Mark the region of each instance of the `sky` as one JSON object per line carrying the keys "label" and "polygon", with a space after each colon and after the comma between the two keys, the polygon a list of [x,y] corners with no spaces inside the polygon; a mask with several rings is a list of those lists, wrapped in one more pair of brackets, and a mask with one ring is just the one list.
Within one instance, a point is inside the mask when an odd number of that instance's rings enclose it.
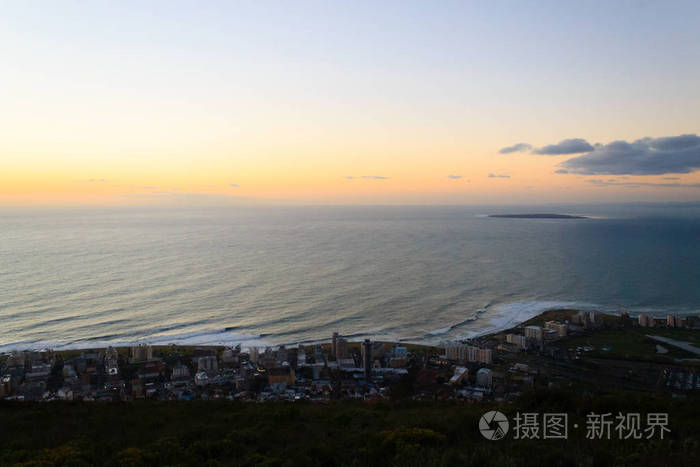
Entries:
{"label": "sky", "polygon": [[700,2],[694,1],[352,1],[72,1],[0,0],[0,205],[122,205],[211,203],[380,204],[498,204],[700,200]]}

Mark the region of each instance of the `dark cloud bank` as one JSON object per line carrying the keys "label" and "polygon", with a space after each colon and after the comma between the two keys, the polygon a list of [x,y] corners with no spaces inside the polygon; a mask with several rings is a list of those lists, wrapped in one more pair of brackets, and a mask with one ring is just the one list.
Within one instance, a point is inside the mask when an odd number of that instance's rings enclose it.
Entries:
{"label": "dark cloud bank", "polygon": [[541,155],[561,155],[576,154],[584,152],[593,151],[594,147],[585,140],[580,138],[574,138],[572,139],[566,139],[556,144],[549,145],[539,148],[533,150],[531,153]]}
{"label": "dark cloud bank", "polygon": [[526,143],[518,143],[511,146],[505,147],[499,150],[499,153],[504,154],[508,154],[516,152],[524,152],[528,151],[532,149],[532,146]]}
{"label": "dark cloud bank", "polygon": [[[616,141],[603,145],[599,144],[592,145],[582,138],[567,139],[558,143],[530,150],[532,154],[549,155],[581,154],[559,164],[560,169],[555,173],[568,173],[590,175],[655,175],[687,173],[700,169],[700,138],[694,134],[656,138],[643,138],[632,142]],[[527,151],[531,146],[523,142],[516,145],[504,148],[499,151],[504,154]]]}
{"label": "dark cloud bank", "polygon": [[634,188],[646,186],[650,187],[673,188],[700,188],[700,184],[671,183],[634,182],[621,182],[614,180],[587,179],[586,182],[599,187],[616,186],[621,186]]}

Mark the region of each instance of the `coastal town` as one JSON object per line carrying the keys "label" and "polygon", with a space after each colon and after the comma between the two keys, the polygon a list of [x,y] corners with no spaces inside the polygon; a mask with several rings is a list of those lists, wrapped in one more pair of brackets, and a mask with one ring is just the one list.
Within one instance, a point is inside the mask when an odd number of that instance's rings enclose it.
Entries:
{"label": "coastal town", "polygon": [[325,401],[345,399],[372,401],[388,399],[449,400],[468,402],[514,400],[525,391],[541,388],[567,388],[580,392],[608,387],[679,398],[700,393],[700,318],[694,317],[637,315],[633,318],[626,313],[611,315],[591,311],[552,310],[510,329],[441,347],[367,340],[353,342],[334,332],[329,342],[310,345],[244,348],[240,346],[214,347],[152,346],[144,343],[128,347],[85,350],[54,350],[14,351],[0,356],[0,399],[20,401],[46,401],[73,400],[109,402],[145,399],[168,400],[236,400],[256,402],[273,401]]}

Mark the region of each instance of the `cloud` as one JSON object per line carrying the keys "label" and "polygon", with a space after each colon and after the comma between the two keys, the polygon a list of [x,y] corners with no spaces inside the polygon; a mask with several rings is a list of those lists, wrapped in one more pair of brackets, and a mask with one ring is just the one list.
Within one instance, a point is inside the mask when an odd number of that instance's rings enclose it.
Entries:
{"label": "cloud", "polygon": [[638,182],[620,182],[613,179],[606,180],[596,179],[589,179],[585,181],[596,186],[601,187],[617,186],[635,188],[646,186],[649,187],[672,188],[700,188],[700,183],[696,184],[668,183]]}
{"label": "cloud", "polygon": [[373,175],[364,175],[362,176],[346,176],[345,178],[350,180],[355,179],[366,179],[379,180],[383,180],[390,179],[390,177]]}
{"label": "cloud", "polygon": [[229,187],[231,187],[236,188],[240,186],[240,185],[235,183],[231,183],[230,185],[229,183]]}
{"label": "cloud", "polygon": [[508,154],[516,152],[524,152],[528,151],[532,149],[531,145],[527,143],[516,143],[516,144],[499,149],[499,153],[504,154]]}
{"label": "cloud", "polygon": [[75,180],[75,182],[84,183],[103,183],[108,181],[108,180],[104,178],[99,179],[91,178],[93,179]]}
{"label": "cloud", "polygon": [[448,175],[447,178],[450,179],[457,180],[463,178],[463,176],[461,175]]}
{"label": "cloud", "polygon": [[563,140],[556,144],[552,144],[539,148],[533,150],[531,153],[541,155],[561,155],[582,153],[586,152],[593,151],[594,147],[584,139],[577,138]]}
{"label": "cloud", "polygon": [[663,180],[680,180],[680,177],[662,177]]}
{"label": "cloud", "polygon": [[700,168],[700,137],[694,134],[688,134],[673,137],[651,138],[643,138],[630,143],[625,141],[614,141],[605,145],[598,145],[586,154],[566,160],[560,166],[574,173],[589,175],[599,174],[618,175],[622,174],[639,175],[657,175],[677,173],[690,173]]}
{"label": "cloud", "polygon": [[510,175],[503,174],[499,174],[489,173],[488,176],[490,178],[510,178]]}
{"label": "cloud", "polygon": [[564,169],[559,169],[555,171],[555,173],[560,174],[567,174],[569,173],[568,170]]}
{"label": "cloud", "polygon": [[533,148],[533,146],[527,143],[519,143],[499,149],[499,153],[504,154],[508,154],[518,152],[525,152],[529,151],[533,154],[542,155],[562,155],[582,153],[591,151],[595,148],[584,139],[578,138],[572,138],[563,140],[556,144],[552,144],[537,148]]}

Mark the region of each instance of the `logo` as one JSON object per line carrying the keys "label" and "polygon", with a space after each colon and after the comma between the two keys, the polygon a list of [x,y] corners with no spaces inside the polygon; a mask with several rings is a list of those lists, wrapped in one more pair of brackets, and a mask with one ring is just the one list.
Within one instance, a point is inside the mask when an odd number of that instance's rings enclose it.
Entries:
{"label": "logo", "polygon": [[509,428],[509,423],[507,418],[503,413],[496,411],[489,411],[482,416],[479,422],[479,430],[484,437],[489,440],[499,440],[505,437]]}

